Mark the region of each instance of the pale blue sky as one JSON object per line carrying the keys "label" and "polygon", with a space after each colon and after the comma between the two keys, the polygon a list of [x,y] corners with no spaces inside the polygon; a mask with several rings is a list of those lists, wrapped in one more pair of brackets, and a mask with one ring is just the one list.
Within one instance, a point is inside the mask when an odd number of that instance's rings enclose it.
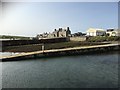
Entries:
{"label": "pale blue sky", "polygon": [[86,32],[87,29],[91,27],[96,28],[101,28],[105,29],[110,28],[117,28],[118,26],[118,3],[116,2],[83,2],[59,2],[22,2],[24,3],[19,2],[15,3],[11,2],[12,3],[8,2],[6,3],[2,3],[2,9],[3,27],[1,32],[0,30],[0,34],[20,35],[27,36],[36,36],[36,34],[46,32],[52,32],[55,28],[64,27],[62,28],[69,26],[72,32],[72,33],[77,32]]}

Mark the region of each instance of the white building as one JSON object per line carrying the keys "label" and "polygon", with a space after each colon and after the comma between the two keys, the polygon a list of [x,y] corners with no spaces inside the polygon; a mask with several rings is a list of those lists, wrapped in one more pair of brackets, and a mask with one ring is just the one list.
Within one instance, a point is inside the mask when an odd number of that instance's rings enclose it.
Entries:
{"label": "white building", "polygon": [[107,34],[109,36],[120,36],[120,30],[118,29],[107,29],[106,35]]}
{"label": "white building", "polygon": [[87,30],[87,36],[104,36],[106,33],[107,32],[103,29],[90,28]]}

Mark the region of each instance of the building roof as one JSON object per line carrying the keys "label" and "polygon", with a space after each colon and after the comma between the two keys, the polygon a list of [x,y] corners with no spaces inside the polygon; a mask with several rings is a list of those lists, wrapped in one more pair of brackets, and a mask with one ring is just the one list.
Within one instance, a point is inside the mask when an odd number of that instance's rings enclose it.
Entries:
{"label": "building roof", "polygon": [[102,32],[106,30],[103,29],[95,28],[90,28],[86,31],[89,32],[91,32],[102,31]]}
{"label": "building roof", "polygon": [[106,31],[109,32],[119,32],[120,34],[120,29],[113,29],[113,31]]}

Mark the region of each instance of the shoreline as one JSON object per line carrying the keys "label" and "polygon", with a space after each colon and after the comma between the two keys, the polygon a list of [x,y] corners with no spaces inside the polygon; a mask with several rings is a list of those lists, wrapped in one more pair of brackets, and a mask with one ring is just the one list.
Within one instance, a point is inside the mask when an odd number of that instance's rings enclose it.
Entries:
{"label": "shoreline", "polygon": [[59,55],[61,54],[57,55],[51,55],[47,56],[49,55],[45,56],[41,56],[33,57],[22,58],[8,59],[4,59],[6,60],[1,59],[2,62],[7,62],[18,61],[29,60],[33,60],[34,58],[34,60],[48,58],[52,58],[65,57],[78,56],[91,55],[98,55],[99,53],[99,55],[111,53],[111,54],[115,53],[120,54],[120,51],[118,50],[112,50],[111,52],[105,51],[104,52],[102,51],[86,52],[82,53],[77,54],[79,53],[68,55],[69,54]]}

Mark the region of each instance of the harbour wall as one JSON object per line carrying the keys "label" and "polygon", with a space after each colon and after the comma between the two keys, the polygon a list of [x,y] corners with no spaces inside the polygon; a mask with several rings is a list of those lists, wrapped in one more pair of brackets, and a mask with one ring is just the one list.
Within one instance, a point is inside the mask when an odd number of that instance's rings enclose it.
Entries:
{"label": "harbour wall", "polygon": [[50,38],[37,40],[10,40],[0,41],[1,44],[2,42],[2,47],[7,46],[17,46],[22,45],[35,44],[49,43],[56,43],[61,42],[65,42],[69,41],[69,38],[64,37],[62,38]]}
{"label": "harbour wall", "polygon": [[115,51],[119,51],[120,49],[120,45],[107,45],[109,46],[105,45],[97,45],[95,46],[81,47],[70,48],[60,49],[49,50],[41,51],[32,52],[24,55],[20,55],[11,57],[5,58],[2,59],[3,63],[5,61],[14,61],[15,60],[16,61],[28,59],[42,58],[45,57],[43,58],[49,57],[64,56],[79,55],[88,54],[99,53],[108,52],[109,51],[110,52]]}

